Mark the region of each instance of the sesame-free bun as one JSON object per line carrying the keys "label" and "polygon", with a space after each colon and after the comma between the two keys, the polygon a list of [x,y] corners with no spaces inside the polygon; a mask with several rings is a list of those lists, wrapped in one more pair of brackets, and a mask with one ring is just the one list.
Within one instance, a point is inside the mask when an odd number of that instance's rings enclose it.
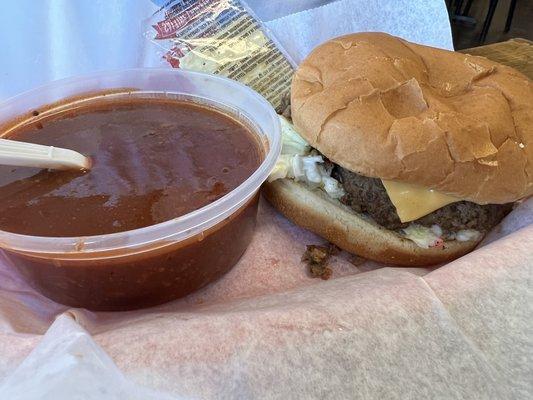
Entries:
{"label": "sesame-free bun", "polygon": [[445,242],[444,247],[422,248],[410,240],[406,239],[394,232],[382,227],[336,200],[332,199],[320,190],[313,190],[304,184],[288,179],[280,179],[275,181],[266,183],[263,187],[263,194],[272,205],[293,222],[319,235],[343,249],[351,253],[380,262],[402,266],[425,266],[445,262],[461,256],[472,250],[481,240],[460,242],[456,241]]}
{"label": "sesame-free bun", "polygon": [[[336,38],[317,47],[300,65],[293,79],[291,100],[292,118],[298,132],[314,147],[335,163],[349,170],[367,176],[416,184],[480,204],[513,202],[533,194],[533,86],[530,80],[515,70],[484,58],[419,45],[382,33],[359,33]],[[435,252],[415,249],[411,246],[385,236],[373,244],[359,242],[355,221],[350,232],[355,237],[349,241],[347,235],[335,241],[359,248],[363,246],[382,246],[383,260],[390,258],[408,247],[413,256],[422,259]],[[461,253],[466,245],[452,246],[442,256]],[[313,224],[327,214],[318,214],[308,224]],[[364,231],[363,237],[368,236],[373,230]],[[296,203],[292,199],[285,208]],[[327,235],[339,236],[340,232]],[[313,212],[308,206],[306,212]]]}

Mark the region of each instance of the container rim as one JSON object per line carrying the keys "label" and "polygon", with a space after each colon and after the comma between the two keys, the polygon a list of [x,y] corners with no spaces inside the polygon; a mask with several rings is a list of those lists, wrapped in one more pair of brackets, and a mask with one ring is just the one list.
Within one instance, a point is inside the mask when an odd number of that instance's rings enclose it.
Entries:
{"label": "container rim", "polygon": [[[193,71],[163,68],[133,68],[108,70],[56,80],[14,96],[0,103],[0,116],[2,109],[44,91],[84,81],[92,81],[116,75],[138,75],[144,77],[155,75],[172,77],[180,76],[196,80],[208,80],[222,85],[230,91],[236,91],[247,96],[249,101],[256,102],[267,114],[270,129],[263,133],[268,142],[268,146],[264,144],[265,157],[253,174],[237,187],[219,199],[185,215],[160,223],[137,229],[115,233],[90,236],[58,237],[51,237],[24,235],[0,230],[0,248],[27,253],[51,254],[93,255],[104,252],[118,252],[118,255],[141,251],[143,247],[150,247],[165,241],[179,242],[206,230],[228,217],[253,196],[271,172],[281,151],[281,130],[279,118],[272,106],[263,96],[241,83],[222,76]],[[150,92],[150,90],[127,87],[123,93]],[[105,91],[104,88],[86,92],[91,98],[96,93]],[[238,111],[254,122],[253,118],[244,109]],[[164,93],[173,94],[184,94],[170,88]],[[203,96],[196,96],[201,100]],[[79,93],[82,97],[84,92]]]}

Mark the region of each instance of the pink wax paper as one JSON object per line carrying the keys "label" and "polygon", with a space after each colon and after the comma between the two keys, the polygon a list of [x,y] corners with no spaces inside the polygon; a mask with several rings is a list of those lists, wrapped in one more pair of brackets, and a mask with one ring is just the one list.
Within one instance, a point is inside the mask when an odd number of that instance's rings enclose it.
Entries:
{"label": "pink wax paper", "polygon": [[[311,278],[300,259],[306,244],[321,244],[324,240],[291,224],[262,200],[254,240],[240,262],[222,279],[186,298],[154,308],[122,313],[94,313],[57,304],[36,293],[15,273],[4,258],[0,258],[0,400],[31,399],[135,399],[201,398],[206,399],[306,399],[310,398],[413,399],[528,399],[533,397],[532,279],[533,275],[533,200],[522,204],[488,235],[480,249],[440,268],[416,269],[387,267],[342,253],[331,259],[332,277],[327,281]],[[318,42],[351,31],[381,30],[429,45],[451,48],[451,37],[444,1],[338,0],[322,7],[270,20],[254,9],[294,60],[301,60]],[[53,23],[27,25],[26,47],[48,36],[39,30],[46,24],[59,40],[28,50],[38,62],[49,58],[51,68],[38,68],[31,62],[23,75],[37,80],[15,79],[9,74],[0,84],[0,94],[14,94],[29,85],[80,72],[80,63],[70,55],[93,45],[112,49],[86,57],[101,69],[114,53],[121,62],[133,46],[120,47],[129,40],[125,21],[136,27],[140,23],[131,12],[116,25],[116,32],[104,24],[85,31],[68,19],[54,17],[72,5],[62,4],[51,11],[43,6]],[[282,10],[287,3],[305,10],[306,1],[270,1],[272,10]],[[95,32],[106,38],[100,43],[94,42]],[[15,65],[12,70],[18,72],[24,65]],[[253,0],[248,5],[267,3]],[[131,60],[139,55],[131,51]]]}
{"label": "pink wax paper", "polygon": [[37,344],[57,314],[63,312],[86,329],[126,376],[138,384],[188,398],[524,398],[532,393],[531,372],[532,345],[530,322],[533,318],[531,295],[533,225],[529,225],[533,201],[523,203],[491,234],[492,242],[467,255],[436,270],[384,267],[369,261],[354,266],[352,256],[343,252],[331,259],[332,278],[327,281],[310,277],[300,258],[307,244],[321,244],[323,240],[286,220],[267,203],[261,201],[257,230],[249,248],[235,268],[217,282],[184,299],[149,309],[119,313],[96,313],[57,305],[28,288],[4,262],[1,267],[0,300],[0,379],[9,375]]}

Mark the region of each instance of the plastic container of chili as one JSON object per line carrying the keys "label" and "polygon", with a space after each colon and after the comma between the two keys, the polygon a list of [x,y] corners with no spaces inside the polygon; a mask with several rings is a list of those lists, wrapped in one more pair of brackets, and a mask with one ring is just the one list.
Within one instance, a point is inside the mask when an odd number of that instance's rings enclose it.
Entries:
{"label": "plastic container of chili", "polygon": [[14,97],[0,104],[0,135],[7,136],[16,127],[61,109],[84,107],[92,102],[118,97],[140,99],[156,96],[193,102],[222,112],[243,123],[257,137],[263,156],[257,169],[241,184],[217,200],[184,215],[163,222],[133,230],[92,236],[66,237],[33,236],[0,231],[0,247],[7,257],[33,287],[46,296],[62,304],[94,310],[127,310],[157,305],[186,295],[216,280],[233,267],[249,245],[255,225],[258,202],[258,191],[276,163],[281,147],[281,135],[278,117],[268,102],[261,96],[242,84],[222,77],[189,71],[166,69],[132,69],[106,72],[57,81]]}

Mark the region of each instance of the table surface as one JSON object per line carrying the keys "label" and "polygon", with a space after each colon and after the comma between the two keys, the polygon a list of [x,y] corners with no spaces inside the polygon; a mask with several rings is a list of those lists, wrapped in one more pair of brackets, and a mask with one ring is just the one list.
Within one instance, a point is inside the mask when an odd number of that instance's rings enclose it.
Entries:
{"label": "table surface", "polygon": [[533,42],[525,39],[518,38],[503,42],[462,50],[461,52],[479,56],[483,56],[493,60],[512,67],[525,74],[528,78],[533,79]]}

